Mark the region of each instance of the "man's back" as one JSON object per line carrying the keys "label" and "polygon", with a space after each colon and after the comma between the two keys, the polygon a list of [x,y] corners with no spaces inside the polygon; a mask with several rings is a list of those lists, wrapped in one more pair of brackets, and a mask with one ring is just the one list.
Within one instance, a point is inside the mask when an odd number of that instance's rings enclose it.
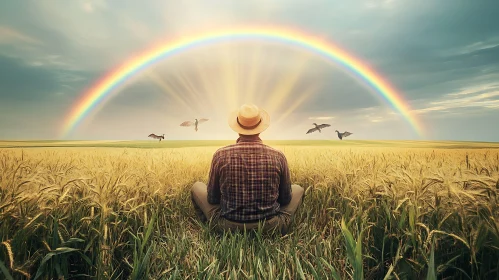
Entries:
{"label": "man's back", "polygon": [[191,189],[191,196],[196,214],[202,221],[208,221],[219,230],[238,230],[255,229],[263,225],[263,231],[271,231],[278,229],[283,235],[287,232],[293,216],[302,200],[304,189],[298,185],[291,185],[288,163],[283,153],[263,144],[258,135],[267,129],[270,123],[270,115],[265,111],[252,104],[244,104],[238,109],[231,112],[228,118],[228,124],[231,129],[239,134],[236,144],[219,149],[214,155],[211,165],[208,186],[201,182],[195,182]]}
{"label": "man's back", "polygon": [[227,146],[218,150],[213,157],[208,186],[208,202],[212,204],[220,204],[221,208],[220,215],[229,220],[240,222],[252,222],[275,216],[281,205],[287,205],[291,199],[291,183],[287,161],[283,153],[263,144],[259,137],[255,136],[241,136],[236,144]]}

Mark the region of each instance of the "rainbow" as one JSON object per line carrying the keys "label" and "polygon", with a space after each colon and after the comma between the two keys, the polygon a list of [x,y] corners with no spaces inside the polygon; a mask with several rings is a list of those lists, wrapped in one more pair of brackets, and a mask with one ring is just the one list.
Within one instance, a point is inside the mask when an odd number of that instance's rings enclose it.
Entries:
{"label": "rainbow", "polygon": [[87,90],[83,92],[81,96],[70,110],[68,115],[64,120],[61,136],[64,137],[74,130],[89,114],[99,104],[118,87],[130,78],[157,62],[174,55],[196,47],[230,41],[236,41],[260,39],[296,46],[315,53],[334,63],[341,65],[357,76],[384,99],[405,118],[419,136],[423,133],[422,126],[415,116],[411,114],[411,110],[401,94],[396,91],[385,79],[360,60],[354,57],[330,42],[316,38],[300,31],[279,27],[260,26],[256,27],[246,27],[230,28],[208,32],[199,33],[165,42],[145,51],[129,60],[107,74]]}

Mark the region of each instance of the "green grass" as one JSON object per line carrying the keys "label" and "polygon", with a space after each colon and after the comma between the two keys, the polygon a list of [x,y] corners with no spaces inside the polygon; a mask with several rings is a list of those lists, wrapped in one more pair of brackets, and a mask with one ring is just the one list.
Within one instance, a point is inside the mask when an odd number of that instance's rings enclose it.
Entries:
{"label": "green grass", "polygon": [[[129,141],[73,141],[51,140],[37,140],[35,141],[0,141],[0,148],[40,148],[59,147],[116,148],[174,148],[197,147],[219,147],[235,143],[235,140],[165,140],[160,142],[155,140]],[[375,140],[278,140],[266,140],[265,143],[271,146],[300,146],[313,147],[317,146],[340,147],[381,147],[404,148],[424,148],[447,149],[499,149],[499,143],[491,142],[442,141],[413,141]]]}
{"label": "green grass", "polygon": [[[196,220],[188,191],[195,181],[207,181],[210,161],[214,150],[227,142],[173,142],[135,142],[96,143],[112,147],[95,149],[90,143],[73,142],[73,146],[56,148],[26,148],[48,143],[10,142],[6,144],[22,149],[0,149],[0,279],[69,279],[225,279],[499,279],[499,150],[483,148],[496,144],[484,143],[426,142],[376,141],[269,142],[284,151],[290,165],[292,181],[306,188],[306,196],[296,215],[290,234],[282,237],[258,232],[239,234],[216,234]],[[172,148],[152,149],[157,145],[177,145]],[[436,146],[451,147],[442,150]]]}

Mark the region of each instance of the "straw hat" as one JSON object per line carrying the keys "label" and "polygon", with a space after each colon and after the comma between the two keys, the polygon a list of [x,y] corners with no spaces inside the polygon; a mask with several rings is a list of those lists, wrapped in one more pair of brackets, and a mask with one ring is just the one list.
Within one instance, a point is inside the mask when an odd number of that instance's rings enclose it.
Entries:
{"label": "straw hat", "polygon": [[256,106],[252,104],[243,104],[239,109],[234,111],[230,113],[228,121],[230,127],[236,132],[243,135],[251,135],[258,134],[262,132],[268,128],[270,124],[270,117],[268,113],[264,110],[260,109]]}

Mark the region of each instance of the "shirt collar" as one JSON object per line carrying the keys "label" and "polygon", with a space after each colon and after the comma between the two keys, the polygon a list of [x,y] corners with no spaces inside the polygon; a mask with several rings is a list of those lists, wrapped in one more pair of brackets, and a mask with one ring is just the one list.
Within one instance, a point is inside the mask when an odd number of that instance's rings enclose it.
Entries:
{"label": "shirt collar", "polygon": [[262,141],[259,136],[260,135],[239,135],[241,136],[237,139],[236,143],[245,142],[250,142],[261,143]]}

